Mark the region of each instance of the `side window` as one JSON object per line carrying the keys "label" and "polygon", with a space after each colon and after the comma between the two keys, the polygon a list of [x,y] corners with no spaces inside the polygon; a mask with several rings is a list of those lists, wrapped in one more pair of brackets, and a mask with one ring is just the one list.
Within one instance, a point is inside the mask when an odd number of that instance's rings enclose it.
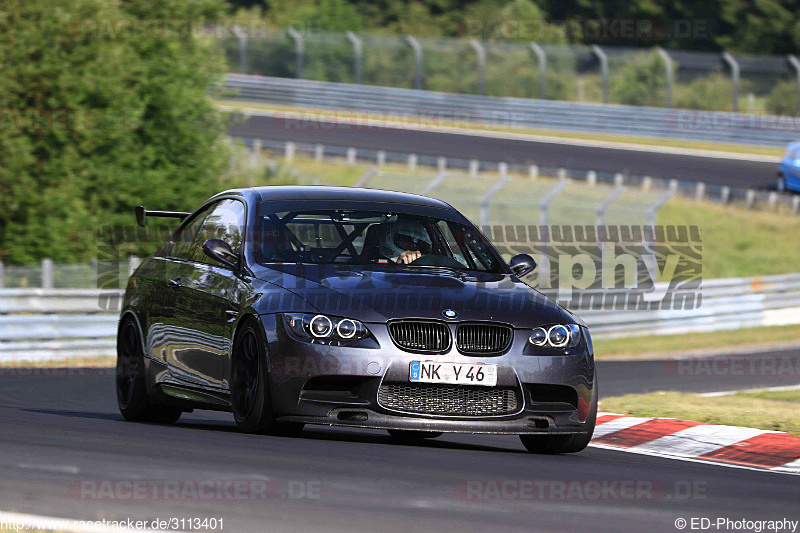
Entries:
{"label": "side window", "polygon": [[228,243],[235,253],[240,253],[242,249],[245,220],[245,208],[243,203],[236,200],[222,200],[213,206],[212,210],[204,219],[193,240],[190,260],[214,264],[219,264],[205,254],[202,250],[203,243],[208,239],[219,239]]}
{"label": "side window", "polygon": [[166,255],[183,259],[192,259],[192,246],[196,236],[201,227],[203,222],[213,207],[212,205],[195,214],[188,222],[172,239],[172,245],[165,248]]}

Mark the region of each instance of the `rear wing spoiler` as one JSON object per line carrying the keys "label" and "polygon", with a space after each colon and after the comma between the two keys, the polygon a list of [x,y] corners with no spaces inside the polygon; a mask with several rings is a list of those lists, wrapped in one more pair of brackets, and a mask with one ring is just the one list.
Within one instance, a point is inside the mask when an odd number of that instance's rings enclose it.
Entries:
{"label": "rear wing spoiler", "polygon": [[142,206],[135,206],[135,213],[137,222],[140,227],[145,227],[146,219],[147,216],[156,217],[162,217],[183,219],[190,215],[192,212],[172,211],[159,211],[147,210]]}

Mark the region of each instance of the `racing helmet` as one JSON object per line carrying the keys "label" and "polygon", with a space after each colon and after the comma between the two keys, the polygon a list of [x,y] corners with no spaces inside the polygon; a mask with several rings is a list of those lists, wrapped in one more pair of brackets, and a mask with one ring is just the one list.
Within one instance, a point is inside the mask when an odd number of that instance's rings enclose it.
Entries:
{"label": "racing helmet", "polygon": [[430,236],[424,226],[418,222],[411,220],[402,220],[384,225],[379,246],[379,251],[382,256],[388,258],[394,258],[398,256],[403,252],[409,250],[415,250],[419,251],[423,254],[430,254],[432,247],[432,242]]}

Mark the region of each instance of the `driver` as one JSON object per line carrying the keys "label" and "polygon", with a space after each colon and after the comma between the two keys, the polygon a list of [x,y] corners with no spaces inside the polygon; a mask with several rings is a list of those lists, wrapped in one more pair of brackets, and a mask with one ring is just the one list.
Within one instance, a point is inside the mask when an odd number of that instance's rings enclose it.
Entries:
{"label": "driver", "polygon": [[386,225],[382,237],[379,249],[381,255],[394,261],[399,264],[408,264],[422,257],[423,253],[430,253],[432,248],[431,238],[426,230],[420,223],[412,221],[400,221]]}

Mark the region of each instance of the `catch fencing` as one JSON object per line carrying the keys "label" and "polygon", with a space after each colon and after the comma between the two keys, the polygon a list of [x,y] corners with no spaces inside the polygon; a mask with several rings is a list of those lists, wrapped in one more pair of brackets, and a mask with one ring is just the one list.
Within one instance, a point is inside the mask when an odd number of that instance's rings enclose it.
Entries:
{"label": "catch fencing", "polygon": [[[121,290],[0,289],[0,361],[49,359],[57,357],[111,355],[115,353],[115,336]],[[689,309],[640,311],[624,310],[586,310],[577,312],[588,324],[596,338],[621,337],[730,330],[738,328],[800,324],[800,274],[772,276],[707,280],[702,283],[702,305]]]}
{"label": "catch fencing", "polygon": [[794,55],[772,56],[662,49],[657,46],[649,47],[565,44],[537,41],[534,35],[492,35],[475,28],[470,29],[471,38],[421,37],[417,36],[267,29],[260,27],[256,33],[236,26],[237,38],[221,40],[231,73],[247,74],[494,96],[669,107],[724,111],[797,115],[800,63]]}

